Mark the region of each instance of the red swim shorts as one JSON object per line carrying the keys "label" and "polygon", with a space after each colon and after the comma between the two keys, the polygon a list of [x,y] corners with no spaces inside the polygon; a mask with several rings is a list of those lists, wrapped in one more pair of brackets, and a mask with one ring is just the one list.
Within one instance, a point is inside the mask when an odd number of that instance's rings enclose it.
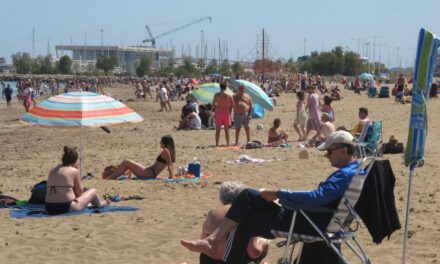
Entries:
{"label": "red swim shorts", "polygon": [[229,110],[219,109],[215,111],[215,124],[217,128],[220,128],[223,124],[225,127],[229,127],[231,124],[231,118]]}

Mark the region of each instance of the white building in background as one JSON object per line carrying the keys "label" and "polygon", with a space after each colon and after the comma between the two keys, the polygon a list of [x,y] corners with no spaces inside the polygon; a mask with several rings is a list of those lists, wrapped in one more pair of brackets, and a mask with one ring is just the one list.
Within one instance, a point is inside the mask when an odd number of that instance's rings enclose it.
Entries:
{"label": "white building in background", "polygon": [[159,48],[155,48],[143,46],[96,46],[74,45],[56,45],[56,55],[58,59],[61,56],[65,55],[65,52],[71,52],[71,57],[73,61],[79,65],[79,71],[88,71],[92,66],[96,64],[97,59],[102,56],[116,56],[118,59],[118,67],[123,71],[134,73],[140,58],[143,54],[149,55],[153,60],[152,69],[158,69],[162,67],[166,67],[171,59],[175,57],[175,53],[173,49]]}

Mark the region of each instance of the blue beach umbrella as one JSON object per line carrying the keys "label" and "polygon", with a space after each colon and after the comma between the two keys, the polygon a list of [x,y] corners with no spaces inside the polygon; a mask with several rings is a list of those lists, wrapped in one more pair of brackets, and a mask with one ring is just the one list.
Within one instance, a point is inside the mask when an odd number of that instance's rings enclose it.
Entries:
{"label": "blue beach umbrella", "polygon": [[406,263],[407,243],[409,220],[413,173],[415,168],[424,165],[424,158],[425,142],[427,134],[427,103],[435,69],[436,69],[438,49],[440,48],[440,39],[430,32],[422,28],[419,34],[413,81],[412,100],[409,129],[407,145],[405,155],[405,165],[410,167],[410,171],[408,189],[405,225],[404,233],[403,256],[402,264]]}
{"label": "blue beach umbrella", "polygon": [[251,97],[254,104],[258,104],[265,109],[272,111],[273,109],[273,104],[271,100],[262,88],[251,82],[243,80],[230,79],[231,86],[232,86],[234,90],[238,90],[238,86],[241,84],[245,86],[245,93],[249,94],[250,98]]}
{"label": "blue beach umbrella", "polygon": [[372,74],[368,73],[361,73],[363,74],[359,74],[361,75],[359,76],[362,81],[367,80],[374,80],[374,76]]}

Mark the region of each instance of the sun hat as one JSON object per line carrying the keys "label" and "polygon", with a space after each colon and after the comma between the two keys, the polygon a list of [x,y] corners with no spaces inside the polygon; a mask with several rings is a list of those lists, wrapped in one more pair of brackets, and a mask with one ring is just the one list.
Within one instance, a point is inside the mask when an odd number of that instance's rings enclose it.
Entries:
{"label": "sun hat", "polygon": [[355,144],[355,140],[353,136],[349,132],[340,130],[334,132],[327,137],[325,142],[317,147],[318,150],[327,150],[331,145],[336,144],[349,144],[353,145]]}

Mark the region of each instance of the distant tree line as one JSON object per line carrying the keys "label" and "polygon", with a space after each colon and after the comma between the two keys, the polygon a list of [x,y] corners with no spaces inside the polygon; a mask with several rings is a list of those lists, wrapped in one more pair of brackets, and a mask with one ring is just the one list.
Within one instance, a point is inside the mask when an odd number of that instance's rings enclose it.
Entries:
{"label": "distant tree line", "polygon": [[[352,76],[375,69],[377,75],[381,72],[388,71],[383,64],[376,62],[374,64],[364,60],[357,53],[350,51],[345,51],[339,46],[329,51],[320,53],[316,51],[312,52],[310,56],[305,56],[299,57],[296,62],[292,59],[263,60],[259,59],[254,61],[253,66],[254,72],[258,74],[275,72],[280,73],[308,72],[312,74],[329,75],[341,74],[343,75]],[[153,58],[148,55],[142,55],[134,71],[138,77],[143,77],[147,75],[160,76],[166,76],[173,74],[178,77],[185,76],[189,76],[198,77],[215,73],[225,76],[235,76],[244,74],[244,67],[238,61],[231,64],[228,60],[218,61],[214,59],[207,63],[202,59],[195,59],[191,57],[184,57],[180,65],[176,65],[175,59],[171,58],[162,68],[152,71]],[[11,56],[13,63],[17,70],[17,73],[26,74],[30,73],[35,74],[71,74],[73,67],[78,72],[78,65],[73,66],[73,61],[67,56],[62,57],[55,63],[50,55],[31,58],[30,53],[17,53]],[[87,69],[90,74],[100,74],[99,70],[106,75],[116,67],[118,66],[118,59],[114,56],[103,56],[97,59],[96,69]]]}

